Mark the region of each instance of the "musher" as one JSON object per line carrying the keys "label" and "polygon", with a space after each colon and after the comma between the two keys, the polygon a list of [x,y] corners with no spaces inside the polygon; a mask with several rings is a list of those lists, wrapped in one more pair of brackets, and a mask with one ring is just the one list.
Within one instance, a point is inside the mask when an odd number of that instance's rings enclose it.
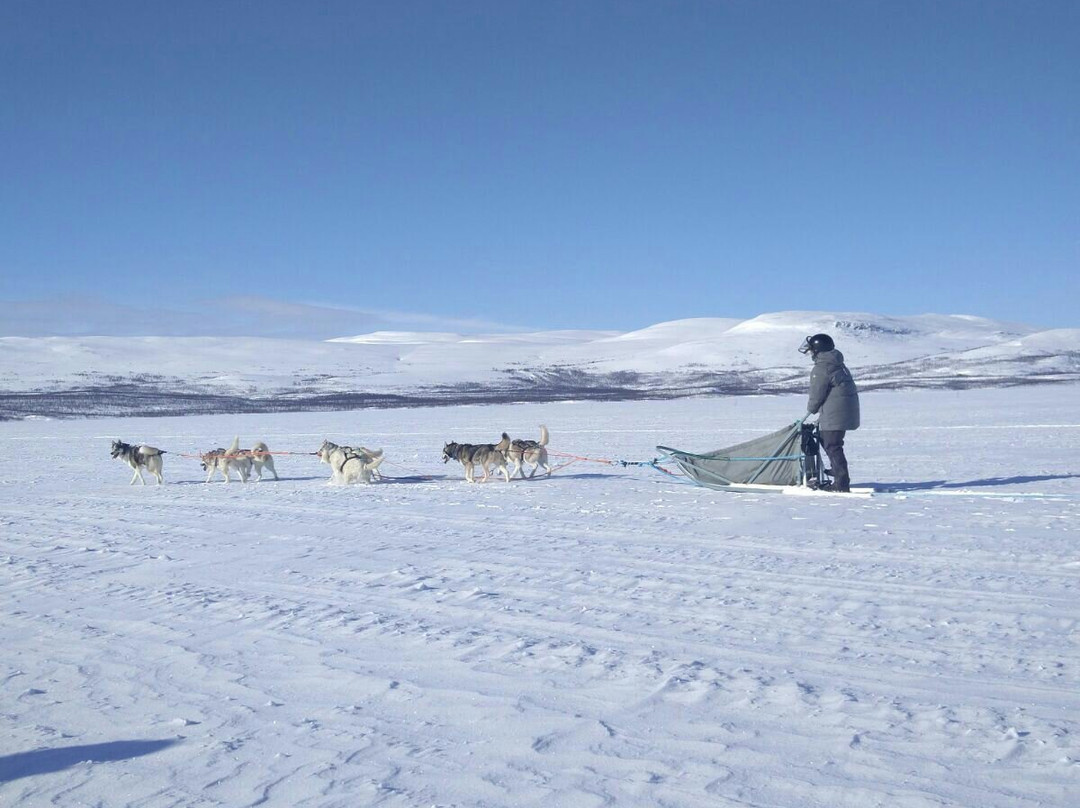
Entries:
{"label": "musher", "polygon": [[[806,337],[799,351],[812,357],[814,364],[810,379],[810,388],[807,409],[809,415],[819,414],[818,426],[821,446],[830,460],[833,479],[832,491],[850,492],[850,479],[848,465],[844,450],[844,440],[846,432],[860,427],[860,406],[857,388],[841,352],[835,348],[834,340],[828,335],[820,333]],[[811,479],[806,482],[811,487],[826,488],[827,484],[822,480]]]}

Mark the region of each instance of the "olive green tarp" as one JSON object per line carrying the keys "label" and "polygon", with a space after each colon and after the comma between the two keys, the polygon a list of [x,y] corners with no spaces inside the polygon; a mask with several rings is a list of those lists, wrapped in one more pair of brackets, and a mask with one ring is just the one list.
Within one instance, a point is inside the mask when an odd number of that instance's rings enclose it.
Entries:
{"label": "olive green tarp", "polygon": [[776,432],[737,445],[701,454],[697,454],[662,446],[656,447],[675,460],[685,473],[699,484],[715,488],[722,488],[733,485],[745,485],[798,486],[804,482],[804,460],[801,446],[802,422],[798,421]]}

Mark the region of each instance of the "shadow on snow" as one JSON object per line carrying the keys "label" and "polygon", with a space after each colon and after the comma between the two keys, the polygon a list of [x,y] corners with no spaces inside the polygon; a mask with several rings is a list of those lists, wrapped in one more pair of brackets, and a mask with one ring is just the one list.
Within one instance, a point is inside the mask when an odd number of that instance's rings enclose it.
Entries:
{"label": "shadow on snow", "polygon": [[179,743],[174,740],[132,740],[46,749],[41,749],[0,757],[0,783],[10,782],[21,778],[57,772],[86,762],[93,763],[113,762],[131,759],[155,753]]}
{"label": "shadow on snow", "polygon": [[1018,485],[1056,480],[1080,478],[1080,474],[1062,474],[1058,475],[1046,475],[999,477],[986,478],[962,482],[952,482],[944,480],[938,480],[904,483],[885,482],[865,483],[865,485],[888,490],[894,492],[929,490],[956,489]]}
{"label": "shadow on snow", "polygon": [[[250,480],[246,483],[242,483],[238,480],[234,478],[230,484],[252,485],[255,486],[264,484],[271,485],[278,482],[291,482],[321,480],[326,479],[325,475],[317,476],[300,476],[288,477],[282,476],[277,480],[270,479],[258,480]],[[200,479],[191,479],[168,481],[165,484],[173,486],[225,484],[219,475],[208,482],[204,478]],[[149,487],[154,487],[152,482]]]}

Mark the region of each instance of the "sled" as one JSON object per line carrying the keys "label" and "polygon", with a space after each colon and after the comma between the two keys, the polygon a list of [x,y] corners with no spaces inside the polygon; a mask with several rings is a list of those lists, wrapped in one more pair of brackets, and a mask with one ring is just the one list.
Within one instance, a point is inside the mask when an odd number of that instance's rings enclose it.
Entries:
{"label": "sled", "polygon": [[664,446],[656,447],[680,467],[689,480],[698,485],[716,490],[750,493],[773,493],[817,497],[830,496],[867,498],[875,493],[874,488],[856,487],[844,493],[808,486],[808,480],[824,477],[826,473],[821,462],[817,427],[800,420],[775,432],[743,443],[706,453],[699,454]]}

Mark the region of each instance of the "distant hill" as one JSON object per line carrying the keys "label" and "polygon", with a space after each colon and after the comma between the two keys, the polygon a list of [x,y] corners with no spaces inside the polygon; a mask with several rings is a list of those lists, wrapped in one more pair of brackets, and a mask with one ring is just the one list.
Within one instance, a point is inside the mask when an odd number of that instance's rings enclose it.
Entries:
{"label": "distant hill", "polygon": [[833,336],[863,388],[1000,386],[1080,380],[1080,329],[1037,330],[1024,325],[961,315],[890,316],[861,313],[779,312],[744,320],[703,318],[661,323],[635,332],[577,331],[468,335],[440,332],[377,332],[320,342],[261,338],[157,337],[0,338],[0,417],[48,416],[324,409],[537,400],[660,398],[692,395],[796,392],[804,390],[810,362],[796,351],[804,336],[823,331]]}

